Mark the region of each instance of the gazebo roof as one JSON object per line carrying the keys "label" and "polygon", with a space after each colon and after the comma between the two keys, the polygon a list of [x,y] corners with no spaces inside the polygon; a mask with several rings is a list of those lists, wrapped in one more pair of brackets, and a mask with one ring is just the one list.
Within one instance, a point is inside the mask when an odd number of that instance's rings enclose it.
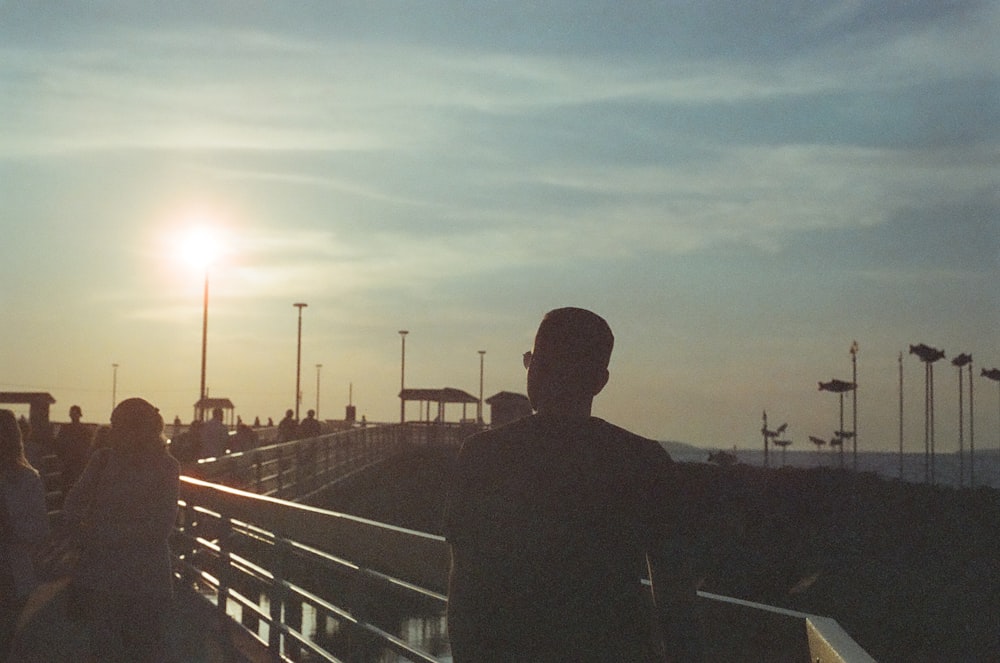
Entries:
{"label": "gazebo roof", "polygon": [[0,392],[0,403],[21,404],[31,404],[35,403],[44,404],[53,404],[57,401],[49,392]]}
{"label": "gazebo roof", "polygon": [[231,400],[227,398],[215,398],[205,397],[195,403],[194,407],[203,410],[211,410],[215,408],[229,409],[230,410],[234,409],[235,407]]}
{"label": "gazebo roof", "polygon": [[517,401],[520,402],[526,402],[529,400],[527,396],[519,393],[505,391],[501,391],[484,400],[487,404],[492,405],[496,403]]}
{"label": "gazebo roof", "polygon": [[478,403],[478,398],[460,389],[446,387],[441,389],[421,389],[408,388],[401,391],[399,397],[405,401],[424,401],[442,403]]}

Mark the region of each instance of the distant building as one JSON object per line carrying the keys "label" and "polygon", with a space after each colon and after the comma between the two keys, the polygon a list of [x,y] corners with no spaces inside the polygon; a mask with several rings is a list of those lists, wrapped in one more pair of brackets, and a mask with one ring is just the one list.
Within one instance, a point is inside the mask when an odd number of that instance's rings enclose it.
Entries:
{"label": "distant building", "polygon": [[502,391],[484,400],[490,407],[490,421],[492,427],[500,426],[532,414],[532,409],[527,395],[504,391]]}

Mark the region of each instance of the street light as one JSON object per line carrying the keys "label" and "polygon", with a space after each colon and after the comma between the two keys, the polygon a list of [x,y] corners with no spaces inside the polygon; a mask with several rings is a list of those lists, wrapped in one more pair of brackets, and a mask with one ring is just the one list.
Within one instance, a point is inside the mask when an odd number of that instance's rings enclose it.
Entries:
{"label": "street light", "polygon": [[319,420],[320,418],[320,372],[323,365],[321,364],[316,364],[316,410],[315,408],[316,415],[316,419]]}
{"label": "street light", "polygon": [[[967,353],[962,353],[952,359],[951,364],[958,368],[959,408],[959,456],[960,462],[959,483],[959,487],[964,487],[964,416],[965,408],[964,404],[963,373],[963,368],[968,365],[971,376],[971,365],[973,360],[971,355]],[[969,461],[974,465],[974,450]],[[974,476],[974,471],[971,471],[970,476]],[[971,405],[971,392],[970,394],[970,407]]]}
{"label": "street light", "polygon": [[209,272],[206,266],[204,282],[203,312],[200,382],[199,400],[197,407],[197,419],[202,421],[204,417],[203,404],[206,395],[207,335],[208,306],[209,292]]}
{"label": "street light", "polygon": [[298,309],[298,325],[297,348],[296,375],[295,406],[295,417],[298,422],[299,416],[299,408],[301,397],[300,383],[301,369],[301,346],[302,324],[302,309],[309,305],[300,301],[292,305]]}
{"label": "street light", "polygon": [[405,423],[405,398],[403,392],[405,389],[405,340],[408,330],[398,330],[401,338],[401,371],[400,394],[400,422],[401,424]]}
{"label": "street light", "polygon": [[480,356],[480,373],[479,396],[477,418],[477,423],[481,425],[483,424],[483,400],[484,370],[484,356],[486,352],[485,350],[479,350],[478,352]]}
{"label": "street light", "polygon": [[112,363],[113,373],[112,396],[112,412],[116,404],[117,378],[118,363]]}

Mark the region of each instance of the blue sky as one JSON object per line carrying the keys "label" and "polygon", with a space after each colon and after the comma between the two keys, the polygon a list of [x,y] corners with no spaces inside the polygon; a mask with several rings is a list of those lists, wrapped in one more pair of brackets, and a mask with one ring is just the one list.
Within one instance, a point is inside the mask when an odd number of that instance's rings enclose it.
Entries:
{"label": "blue sky", "polygon": [[[232,397],[244,419],[276,417],[295,403],[296,301],[303,301],[303,410],[316,404],[316,364],[321,364],[321,417],[341,416],[348,397],[371,421],[397,418],[401,329],[407,329],[407,386],[461,388],[478,395],[480,350],[485,350],[485,392],[524,391],[521,358],[544,311],[564,304],[589,307],[608,318],[619,338],[609,388],[597,399],[594,413],[652,437],[722,447],[758,445],[761,410],[788,424],[794,450],[837,428],[837,397],[816,391],[817,381],[851,377],[849,346],[859,341],[859,434],[862,448],[895,449],[898,435],[898,354],[918,342],[975,356],[978,446],[1000,445],[996,385],[978,376],[979,368],[1000,365],[1000,7],[994,2],[549,2],[545,3],[356,2],[54,3],[0,2],[0,193],[5,241],[0,249],[0,304],[7,313],[0,356],[0,391],[45,390],[56,396],[55,417],[79,402],[88,420],[107,420],[116,362],[118,396],[141,395],[188,421],[199,387],[203,271],[180,260],[187,228],[202,222],[216,227],[226,252],[211,269],[207,381],[211,395]],[[957,447],[956,368],[936,366],[938,449]],[[923,450],[923,367],[910,354],[904,357],[907,447]]]}

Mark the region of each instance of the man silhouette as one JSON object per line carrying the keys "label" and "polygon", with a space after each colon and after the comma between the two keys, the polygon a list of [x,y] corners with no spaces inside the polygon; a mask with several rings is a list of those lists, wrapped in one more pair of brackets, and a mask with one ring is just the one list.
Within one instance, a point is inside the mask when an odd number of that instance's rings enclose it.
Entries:
{"label": "man silhouette", "polygon": [[[539,327],[532,352],[525,353],[528,396],[535,414],[467,439],[460,451],[444,528],[452,553],[448,611],[449,634],[455,663],[493,661],[572,662],[700,661],[700,633],[694,613],[695,585],[684,573],[678,536],[672,461],[661,445],[591,416],[592,401],[609,380],[608,365],[614,340],[606,321],[592,312],[572,307],[547,312]],[[653,585],[652,600],[640,580],[648,571]]]}
{"label": "man silhouette", "polygon": [[56,452],[62,463],[62,486],[64,494],[68,493],[86,466],[89,459],[93,434],[91,429],[81,422],[82,410],[79,405],[72,405],[69,410],[70,424],[60,425],[54,444]]}

